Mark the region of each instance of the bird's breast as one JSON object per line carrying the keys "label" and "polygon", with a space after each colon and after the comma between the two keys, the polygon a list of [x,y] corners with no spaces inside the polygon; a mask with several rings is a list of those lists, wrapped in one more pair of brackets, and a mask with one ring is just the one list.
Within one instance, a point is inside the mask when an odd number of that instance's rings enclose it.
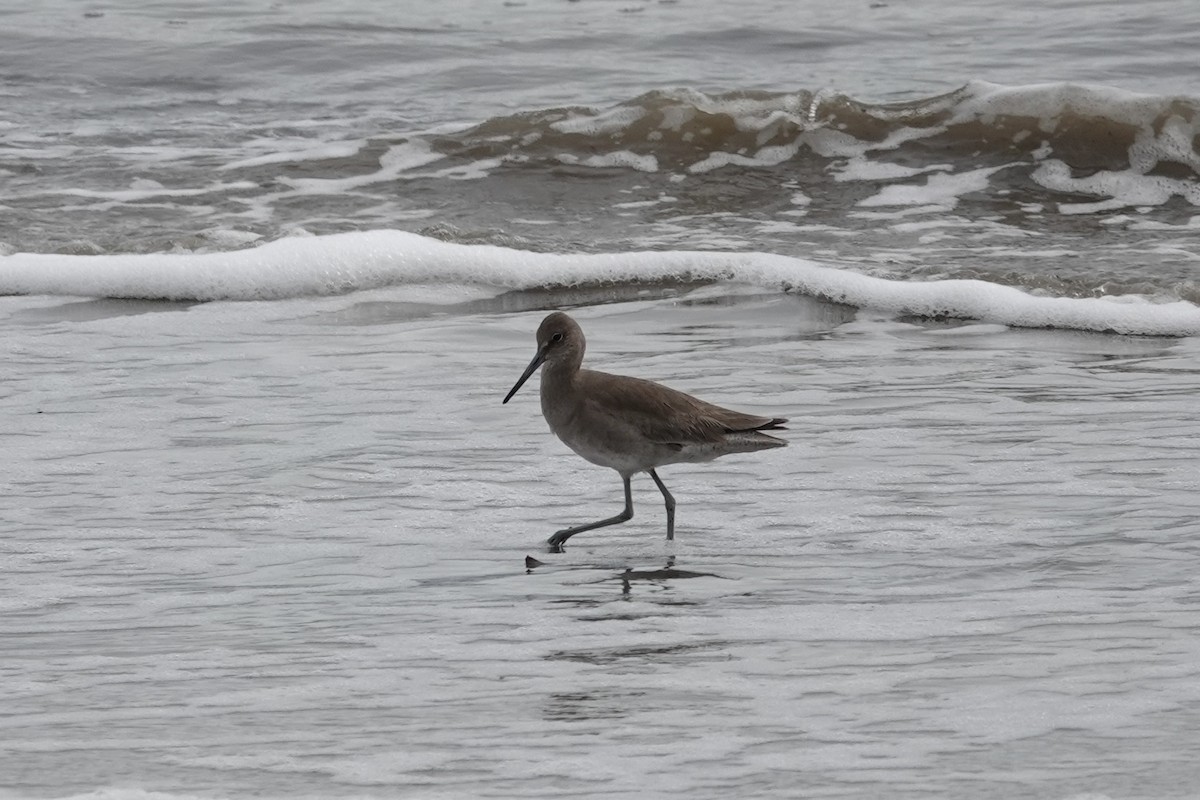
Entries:
{"label": "bird's breast", "polygon": [[662,457],[671,449],[649,441],[634,428],[620,419],[597,413],[582,403],[543,402],[543,413],[552,432],[575,453],[592,463],[613,469],[626,475],[650,469],[662,463]]}

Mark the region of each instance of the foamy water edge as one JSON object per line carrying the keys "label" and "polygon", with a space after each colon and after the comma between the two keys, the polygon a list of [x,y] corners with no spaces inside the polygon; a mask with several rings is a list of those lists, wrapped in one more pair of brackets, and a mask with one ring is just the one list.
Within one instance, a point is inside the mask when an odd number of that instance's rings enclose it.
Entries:
{"label": "foamy water edge", "polygon": [[327,295],[414,284],[479,285],[505,290],[676,280],[740,282],[793,292],[851,306],[902,315],[976,320],[1020,327],[1042,327],[1141,335],[1188,336],[1200,333],[1200,307],[1182,300],[1159,302],[1143,296],[1080,298],[1037,296],[1016,288],[975,280],[900,281],[874,277],[796,257],[756,252],[665,251],[594,254],[535,253],[489,245],[462,245],[393,229],[281,239],[251,249],[209,253],[104,255],[91,256],[20,253],[0,258],[0,294],[73,296],[167,300],[268,300]]}

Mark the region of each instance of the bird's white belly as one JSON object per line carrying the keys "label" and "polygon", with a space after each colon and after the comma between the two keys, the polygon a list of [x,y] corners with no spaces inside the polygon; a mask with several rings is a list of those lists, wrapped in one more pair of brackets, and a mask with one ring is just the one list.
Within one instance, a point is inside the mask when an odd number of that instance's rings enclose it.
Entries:
{"label": "bird's white belly", "polygon": [[645,446],[630,447],[627,441],[624,446],[616,446],[607,441],[604,436],[576,436],[564,435],[560,433],[559,437],[570,449],[583,458],[592,463],[613,469],[623,474],[630,474],[651,469],[659,462],[655,459],[653,451],[655,446],[647,442]]}
{"label": "bird's white belly", "polygon": [[717,447],[710,443],[684,445],[683,448],[652,442],[640,436],[608,435],[603,431],[595,431],[582,435],[556,431],[560,439],[577,454],[592,463],[613,469],[624,475],[647,471],[667,464],[708,461],[722,454]]}

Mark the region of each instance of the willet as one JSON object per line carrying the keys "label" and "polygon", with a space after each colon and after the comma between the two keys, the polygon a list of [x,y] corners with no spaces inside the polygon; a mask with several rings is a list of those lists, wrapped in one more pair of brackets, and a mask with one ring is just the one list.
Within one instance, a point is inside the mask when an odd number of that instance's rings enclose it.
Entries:
{"label": "willet", "polygon": [[787,442],[760,431],[780,429],[787,419],[756,416],[719,407],[651,381],[581,368],[587,342],[579,325],[567,313],[553,312],[543,320],[537,331],[537,353],[503,401],[507,403],[539,367],[545,365],[541,379],[541,407],[550,428],[568,447],[588,461],[616,470],[623,480],[625,507],[616,516],[558,531],[547,540],[553,551],[561,551],[562,545],[575,534],[628,521],[632,518],[631,475],[647,471],[664,497],[667,516],[667,540],[674,539],[675,500],[655,471],[657,467],[675,463],[708,461],[724,455],[785,446]]}

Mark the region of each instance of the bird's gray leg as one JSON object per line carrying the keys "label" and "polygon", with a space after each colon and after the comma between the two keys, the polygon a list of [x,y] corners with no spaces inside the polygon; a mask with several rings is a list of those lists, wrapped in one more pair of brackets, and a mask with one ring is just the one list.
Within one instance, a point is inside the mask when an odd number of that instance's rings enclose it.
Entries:
{"label": "bird's gray leg", "polygon": [[547,540],[552,552],[561,552],[563,544],[571,537],[578,533],[628,521],[633,517],[633,509],[631,491],[631,475],[622,475],[625,499],[625,506],[622,512],[615,516],[594,522],[581,525],[558,531]]}
{"label": "bird's gray leg", "polygon": [[674,540],[674,518],[676,503],[674,498],[652,468],[649,473],[664,497],[667,515],[667,540]]}

